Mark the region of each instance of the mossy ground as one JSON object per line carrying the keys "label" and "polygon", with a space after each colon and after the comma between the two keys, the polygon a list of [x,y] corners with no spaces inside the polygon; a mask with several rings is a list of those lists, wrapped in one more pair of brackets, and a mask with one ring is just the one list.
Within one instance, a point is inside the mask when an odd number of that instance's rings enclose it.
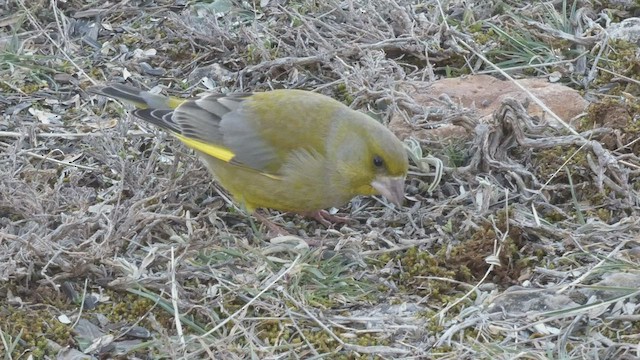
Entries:
{"label": "mossy ground", "polygon": [[[574,298],[591,298],[585,288],[616,288],[617,294],[633,294],[635,284],[601,285],[608,273],[638,274],[638,190],[640,141],[637,45],[619,41],[597,41],[597,26],[582,41],[573,41],[576,9],[564,5],[487,3],[471,12],[461,1],[446,4],[376,1],[348,3],[307,1],[246,3],[233,1],[195,2],[182,5],[172,1],[104,3],[71,1],[55,3],[11,1],[5,4],[0,49],[0,220],[0,351],[7,359],[54,357],[67,350],[86,351],[95,357],[200,358],[273,358],[282,357],[346,359],[423,358],[510,358],[514,356],[573,358],[631,353],[638,327],[626,299],[597,298],[610,306],[600,314],[575,306],[578,317],[541,311],[515,315],[490,309],[495,299],[516,288],[572,290]],[[547,128],[544,133],[524,133],[528,140],[558,140],[539,147],[519,145],[498,116],[485,125],[505,131],[494,158],[483,158],[483,166],[470,163],[482,148],[474,135],[440,142],[422,140],[423,151],[447,160],[444,181],[431,194],[427,190],[430,178],[411,168],[406,207],[394,210],[374,199],[357,198],[340,210],[356,221],[329,229],[301,216],[268,212],[275,222],[292,232],[292,237],[273,238],[233,204],[189,151],[167,136],[130,119],[122,106],[93,97],[82,90],[97,82],[126,82],[148,89],[160,84],[169,95],[194,95],[206,90],[222,92],[292,88],[316,89],[387,123],[392,113],[403,112],[411,123],[436,127],[461,114],[443,100],[444,115],[431,123],[429,111],[398,93],[398,84],[495,70],[459,44],[473,41],[476,50],[517,77],[562,73],[560,81],[583,92],[592,104],[574,126],[577,132],[591,137],[567,143],[569,133]],[[102,331],[104,344],[73,326],[86,319]],[[615,8],[613,20],[629,17],[633,10]],[[611,344],[608,350],[592,338],[595,330]],[[593,14],[611,11],[602,3]],[[595,62],[601,69],[590,79]],[[136,326],[147,331],[134,336]],[[580,68],[581,53],[588,66]]]}

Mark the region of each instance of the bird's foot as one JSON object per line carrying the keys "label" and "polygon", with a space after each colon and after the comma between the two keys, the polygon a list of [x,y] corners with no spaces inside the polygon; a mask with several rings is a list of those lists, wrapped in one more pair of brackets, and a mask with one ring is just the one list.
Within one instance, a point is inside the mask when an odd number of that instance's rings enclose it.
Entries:
{"label": "bird's foot", "polygon": [[348,217],[343,217],[330,214],[327,210],[319,210],[317,211],[307,212],[302,214],[302,215],[310,217],[314,219],[329,229],[333,224],[343,223],[341,224],[348,224],[354,220]]}
{"label": "bird's foot", "polygon": [[[288,236],[290,238],[292,234],[286,230],[269,219],[258,210],[253,213],[253,216],[267,228],[267,237],[273,239],[279,237],[284,237]],[[299,240],[304,242],[308,246],[317,247],[321,247],[324,243],[322,239],[305,238]],[[328,221],[323,219],[323,221],[327,221],[329,227],[331,225]],[[285,240],[285,242],[291,242],[291,239]],[[344,219],[339,217],[334,217],[338,219]],[[330,217],[333,215],[327,213]],[[343,218],[347,220],[349,219]]]}
{"label": "bird's foot", "polygon": [[[316,211],[298,213],[303,216],[312,218],[327,228],[331,228],[335,224],[346,224],[353,223],[355,220],[351,218],[334,215],[325,210],[320,210]],[[291,233],[267,218],[267,217],[258,210],[253,213],[253,216],[266,227],[268,231],[267,235],[272,237],[279,236],[292,235]]]}
{"label": "bird's foot", "polygon": [[271,237],[290,235],[292,235],[286,230],[272,221],[258,211],[253,212],[253,216],[259,221],[266,227],[268,231],[267,235]]}

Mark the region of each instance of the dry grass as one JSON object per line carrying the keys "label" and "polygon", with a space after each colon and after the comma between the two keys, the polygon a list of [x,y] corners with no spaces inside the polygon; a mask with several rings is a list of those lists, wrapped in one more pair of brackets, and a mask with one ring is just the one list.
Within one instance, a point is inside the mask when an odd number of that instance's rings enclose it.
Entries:
{"label": "dry grass", "polygon": [[[0,215],[0,319],[0,353],[7,359],[81,356],[139,358],[333,358],[565,359],[638,357],[640,262],[638,176],[637,76],[632,59],[637,48],[611,44],[604,34],[602,9],[508,2],[469,9],[460,2],[344,1],[264,1],[253,5],[233,0],[206,2],[142,1],[104,2],[9,0],[0,11]],[[431,193],[423,167],[414,167],[407,185],[408,200],[403,209],[394,209],[373,198],[357,198],[340,210],[357,220],[357,224],[328,230],[308,219],[272,212],[271,218],[292,232],[292,236],[271,238],[231,202],[189,150],[167,136],[128,117],[121,105],[88,95],[83,89],[95,83],[125,81],[141,87],[163,86],[168,94],[192,95],[203,90],[223,92],[293,88],[315,89],[387,121],[392,114],[402,113],[416,129],[455,123],[466,127],[469,137],[456,142],[420,141],[412,151],[418,161],[428,152],[446,160],[442,183]],[[490,122],[479,123],[471,111],[443,102],[442,109],[426,109],[401,90],[406,83],[495,70],[511,66],[510,76],[543,75],[560,70],[568,85],[581,89],[593,104],[585,119],[569,130],[549,127],[529,116],[522,104],[508,100]]]}

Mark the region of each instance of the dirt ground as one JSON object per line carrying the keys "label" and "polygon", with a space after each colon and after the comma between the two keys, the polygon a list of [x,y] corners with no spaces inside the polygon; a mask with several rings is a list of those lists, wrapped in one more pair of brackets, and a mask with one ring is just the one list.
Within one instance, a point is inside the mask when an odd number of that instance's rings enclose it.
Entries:
{"label": "dirt ground", "polygon": [[[638,53],[634,2],[556,2],[370,1],[167,1],[163,0],[85,1],[0,0],[0,329],[0,351],[6,359],[178,358],[183,359],[520,359],[634,359],[640,357],[640,245]],[[291,234],[272,237],[260,222],[244,212],[212,178],[193,152],[170,135],[130,116],[128,106],[85,92],[90,85],[122,83],[180,97],[197,96],[200,92],[228,93],[289,88],[312,90],[332,97],[383,122],[405,142],[411,163],[404,206],[398,209],[377,197],[358,197],[334,211],[353,220],[327,228],[312,219],[267,209],[266,216]]]}

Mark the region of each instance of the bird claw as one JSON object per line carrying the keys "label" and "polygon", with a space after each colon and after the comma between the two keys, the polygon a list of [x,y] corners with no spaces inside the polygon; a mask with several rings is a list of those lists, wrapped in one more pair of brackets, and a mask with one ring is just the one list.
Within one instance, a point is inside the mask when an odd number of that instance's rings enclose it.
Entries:
{"label": "bird claw", "polygon": [[317,211],[309,212],[302,215],[310,217],[314,219],[329,229],[333,224],[346,224],[351,223],[352,219],[348,217],[343,217],[330,214],[327,210],[319,210]]}
{"label": "bird claw", "polygon": [[268,229],[267,236],[280,236],[291,235],[290,233],[260,213],[260,212],[256,211],[253,215],[259,221]]}
{"label": "bird claw", "polygon": [[[308,212],[300,213],[300,215],[312,218],[327,228],[331,228],[335,224],[348,224],[354,221],[352,218],[334,215],[325,210],[320,210]],[[252,215],[268,229],[268,236],[280,236],[291,235],[290,233],[269,219],[264,215],[258,211],[257,211]]]}

